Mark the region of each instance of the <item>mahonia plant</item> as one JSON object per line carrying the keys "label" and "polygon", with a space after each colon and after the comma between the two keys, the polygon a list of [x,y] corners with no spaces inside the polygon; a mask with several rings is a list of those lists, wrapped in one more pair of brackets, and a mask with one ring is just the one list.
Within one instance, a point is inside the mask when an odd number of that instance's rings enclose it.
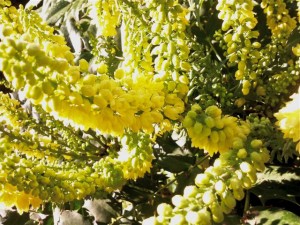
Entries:
{"label": "mahonia plant", "polygon": [[[262,134],[256,128],[266,120],[275,123],[273,111],[279,128],[276,132],[283,132],[285,138],[293,138],[299,153],[299,92],[291,96],[293,100],[280,109],[292,93],[299,86],[300,44],[290,44],[289,38],[299,24],[299,2],[298,4],[298,21],[295,15],[291,15],[283,0],[262,1],[220,0],[213,4],[220,26],[215,29],[212,36],[218,43],[201,43],[194,31],[195,27],[203,31],[206,19],[201,22],[197,13],[201,11],[194,1],[161,0],[88,0],[85,15],[97,31],[90,35],[91,53],[96,60],[89,60],[74,54],[66,39],[54,27],[47,24],[33,8],[21,6],[15,7],[7,0],[0,0],[0,70],[3,74],[2,83],[10,90],[10,94],[0,93],[0,181],[0,201],[7,206],[15,206],[19,213],[38,208],[45,203],[63,204],[72,201],[98,197],[105,193],[120,192],[125,185],[138,180],[160,167],[156,163],[161,156],[155,151],[163,149],[157,139],[169,136],[174,130],[186,133],[187,144],[183,144],[195,158],[201,152],[211,159],[212,165],[203,165],[191,184],[183,188],[183,194],[175,193],[168,202],[158,204],[153,216],[142,218],[144,224],[193,224],[206,225],[223,222],[225,216],[233,211],[237,203],[245,197],[245,192],[256,184],[257,174],[264,171],[265,165],[270,159],[268,147],[264,142]],[[257,10],[264,16],[271,37],[264,38],[258,25]],[[252,120],[248,113],[264,114]]]}

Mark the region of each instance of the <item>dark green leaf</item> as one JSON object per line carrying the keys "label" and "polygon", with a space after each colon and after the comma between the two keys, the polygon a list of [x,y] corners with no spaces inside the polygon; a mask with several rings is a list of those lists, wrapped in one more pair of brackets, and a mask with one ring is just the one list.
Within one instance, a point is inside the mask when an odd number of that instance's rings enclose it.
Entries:
{"label": "dark green leaf", "polygon": [[187,171],[190,167],[192,165],[196,162],[195,161],[194,157],[181,155],[169,155],[167,156],[161,157],[158,161],[159,166],[160,166],[164,169],[170,172],[177,173],[181,172],[182,171]]}
{"label": "dark green leaf", "polygon": [[247,225],[295,225],[299,225],[300,219],[298,216],[288,211],[277,208],[256,207],[255,208],[251,208],[247,213],[247,217],[244,224]]}
{"label": "dark green leaf", "polygon": [[[205,26],[205,30],[206,36],[211,38],[220,27],[222,23],[222,22],[218,17],[218,11],[216,10],[215,9],[212,13],[211,9],[207,8],[206,11],[207,9],[208,15],[207,22]],[[206,6],[209,7],[211,6]],[[207,41],[207,38],[206,39]]]}
{"label": "dark green leaf", "polygon": [[175,192],[179,194],[182,194],[184,190],[184,188],[188,185],[194,185],[194,182],[196,175],[202,172],[198,167],[192,167],[194,168],[187,173],[183,173],[176,177],[177,183],[177,184]]}
{"label": "dark green leaf", "polygon": [[168,134],[165,134],[164,136],[156,138],[158,139],[156,140],[159,145],[163,150],[164,152],[168,153],[172,153],[178,149],[179,148],[177,144],[173,141],[172,137]]}
{"label": "dark green leaf", "polygon": [[259,174],[257,184],[267,181],[275,182],[280,183],[296,181],[300,181],[300,168],[293,167],[273,166],[269,166],[263,173]]}
{"label": "dark green leaf", "polygon": [[77,21],[81,20],[80,19],[80,13],[86,6],[87,0],[74,0],[76,1],[71,1],[71,5],[69,13],[70,13],[71,17],[72,17]]}
{"label": "dark green leaf", "polygon": [[148,201],[149,198],[153,197],[153,192],[150,190],[143,188],[141,188],[138,186],[127,184],[122,188],[122,192],[123,198],[127,200],[132,202],[139,203]]}
{"label": "dark green leaf", "polygon": [[297,197],[300,197],[299,189],[300,181],[300,169],[292,167],[282,167],[274,166],[267,168],[265,172],[259,175],[258,184],[253,188],[250,191],[256,195],[261,201],[263,205],[266,204],[267,201],[277,199],[288,201],[300,207],[300,203],[297,201]]}
{"label": "dark green leaf", "polygon": [[259,198],[263,205],[265,205],[267,201],[277,199],[285,200],[300,206],[300,204],[297,200],[297,197],[300,197],[299,188],[299,183],[297,184],[286,184],[282,185],[275,182],[265,182],[249,190],[253,193]]}
{"label": "dark green leaf", "polygon": [[21,215],[16,212],[18,211],[7,211],[6,217],[5,217],[3,222],[1,223],[4,225],[24,225],[30,220],[29,215],[28,213],[24,213]]}
{"label": "dark green leaf", "polygon": [[82,201],[84,200],[75,200],[71,202],[70,203],[70,207],[71,205],[70,209],[73,210],[78,210],[82,208],[84,202]]}
{"label": "dark green leaf", "polygon": [[46,219],[45,225],[53,225],[54,224],[53,217],[50,217]]}
{"label": "dark green leaf", "polygon": [[293,47],[300,43],[300,27],[298,26],[290,35],[287,42],[287,51],[290,51],[292,47]]}

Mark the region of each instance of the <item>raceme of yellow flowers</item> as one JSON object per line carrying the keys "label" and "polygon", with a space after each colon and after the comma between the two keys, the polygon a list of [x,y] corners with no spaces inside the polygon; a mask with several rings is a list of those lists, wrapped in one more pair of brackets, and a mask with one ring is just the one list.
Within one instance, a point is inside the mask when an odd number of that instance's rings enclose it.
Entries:
{"label": "raceme of yellow flowers", "polygon": [[245,122],[238,122],[237,118],[230,116],[221,116],[222,111],[216,106],[210,106],[204,110],[197,104],[192,106],[191,110],[187,114],[183,121],[183,125],[187,130],[189,136],[192,142],[192,146],[204,149],[211,155],[217,152],[223,153],[227,151],[232,147],[235,140],[240,140],[245,141],[250,131],[249,125]]}
{"label": "raceme of yellow flowers", "polygon": [[[105,74],[105,70],[99,67],[97,75],[88,73],[88,63],[84,60],[79,60],[79,65],[75,65],[73,56],[63,37],[53,33],[54,29],[43,22],[37,13],[22,8],[2,7],[0,19],[1,23],[0,68],[3,72],[12,89],[21,91],[36,107],[42,106],[43,111],[75,127],[86,130],[90,128],[109,134],[120,136],[121,150],[116,154],[109,155],[104,158],[84,156],[82,152],[77,153],[59,143],[40,134],[41,130],[24,129],[25,123],[20,123],[27,119],[21,107],[6,95],[1,95],[1,123],[5,126],[0,131],[2,143],[1,150],[5,153],[2,157],[2,176],[1,192],[2,200],[9,205],[15,204],[20,212],[28,210],[30,204],[35,208],[42,201],[64,202],[83,198],[88,195],[92,195],[99,190],[112,191],[121,187],[127,179],[136,179],[143,176],[145,172],[149,172],[153,158],[150,137],[143,134],[132,133],[123,136],[127,128],[135,132],[142,130],[147,133],[153,132],[154,124],[161,123],[165,126],[171,120],[177,120],[184,109],[184,103],[182,99],[187,91],[187,87],[167,87],[162,80],[154,80],[154,74],[148,74],[140,69],[139,73],[128,74],[126,67],[116,70],[114,80]],[[14,188],[20,197],[26,199],[27,206],[18,204],[18,199],[14,202],[7,201],[7,193]],[[73,161],[81,157],[90,160],[88,164]],[[185,62],[185,68],[184,73],[190,68]],[[134,39],[131,37],[124,46]],[[128,54],[123,56],[128,59]]]}
{"label": "raceme of yellow flowers", "polygon": [[292,31],[293,31],[296,26],[296,21],[295,19],[290,17],[289,13],[286,7],[286,3],[284,1],[280,0],[270,0],[272,1],[263,0],[261,4],[261,6],[264,10],[265,15],[266,13],[267,19],[267,24],[272,33],[272,38],[281,40],[287,38]]}
{"label": "raceme of yellow flowers", "polygon": [[245,1],[219,1],[217,7],[219,11],[218,17],[223,20],[222,25],[222,31],[226,32],[224,38],[227,45],[227,55],[229,63],[238,64],[238,69],[235,74],[236,80],[241,80],[243,86],[242,91],[244,95],[248,95],[251,85],[250,80],[256,80],[256,74],[249,68],[249,64],[254,63],[261,57],[260,53],[258,50],[261,45],[258,41],[254,41],[259,37],[259,32],[256,30],[254,30],[257,23],[257,20],[253,11],[254,5],[254,1],[250,0]]}
{"label": "raceme of yellow flowers", "polygon": [[[28,211],[30,205],[35,208],[44,201],[49,201],[60,203],[84,198],[88,195],[92,196],[96,194],[100,191],[106,191],[110,192],[119,188],[129,179],[137,180],[136,179],[143,176],[145,172],[149,172],[153,156],[150,136],[142,133],[129,133],[123,136],[121,142],[121,149],[118,153],[113,151],[105,157],[101,158],[97,155],[97,150],[90,147],[80,147],[83,143],[76,145],[71,149],[67,146],[62,145],[64,142],[68,143],[68,140],[56,138],[55,135],[64,136],[66,135],[62,128],[58,134],[39,130],[42,127],[55,126],[58,131],[61,125],[51,121],[46,121],[46,125],[41,122],[32,120],[21,106],[18,101],[12,99],[7,95],[1,94],[0,115],[0,121],[1,125],[0,132],[1,138],[0,153],[0,166],[1,170],[0,175],[1,182],[0,189],[0,200],[8,206],[15,205],[20,213],[24,211]],[[72,134],[67,136],[66,139],[72,138]],[[13,198],[10,198],[11,194],[15,194]]]}
{"label": "raceme of yellow flowers", "polygon": [[[146,75],[140,74],[125,88],[121,86],[122,82],[110,78],[105,74],[94,75],[87,72],[87,62],[81,60],[79,66],[74,65],[74,57],[65,43],[63,37],[53,34],[53,28],[49,27],[42,22],[34,12],[26,12],[22,9],[7,9],[14,12],[5,12],[8,19],[3,19],[2,30],[2,42],[0,48],[2,59],[1,68],[14,89],[24,91],[27,98],[31,100],[34,105],[41,104],[46,112],[50,112],[58,118],[67,119],[72,124],[86,130],[90,128],[99,130],[104,133],[120,135],[128,128],[136,132],[141,129],[150,134],[153,130],[153,124],[164,122],[164,118],[174,120],[178,119],[184,108],[184,102],[174,94],[170,94],[166,92],[162,81],[152,82],[152,78]],[[122,68],[115,73],[122,74]],[[88,116],[90,120],[84,120]],[[8,22],[13,19],[14,23]],[[18,23],[18,27],[13,26]],[[41,29],[37,29],[38,24]],[[45,29],[45,33],[40,31]]]}
{"label": "raceme of yellow flowers", "polygon": [[[274,48],[278,48],[285,45],[290,34],[295,28],[297,23],[296,19],[291,17],[283,0],[262,1],[260,5],[255,1],[251,0],[245,1],[233,0],[235,1],[218,1],[217,9],[220,11],[218,17],[223,21],[222,26],[222,30],[224,33],[224,40],[227,46],[227,57],[230,65],[233,64],[233,65],[237,64],[238,68],[235,74],[236,79],[241,81],[243,94],[248,95],[251,88],[257,88],[258,95],[265,95],[264,87],[256,87],[262,74],[272,61],[275,56]],[[266,15],[267,25],[272,34],[271,39],[273,40],[263,48],[259,41],[255,40],[259,37],[259,32],[256,27],[257,23],[256,15],[253,11],[254,7],[261,7]]]}
{"label": "raceme of yellow flowers", "polygon": [[[52,34],[53,28],[47,26],[32,12],[27,15],[23,9],[19,13],[13,8],[5,9],[13,11],[6,13],[10,20],[15,20],[15,24],[22,21],[22,27],[13,27],[3,19],[3,37],[7,36],[8,43],[2,42],[2,50],[7,49],[11,50],[7,56],[9,58],[19,53],[23,56],[20,64],[14,62],[15,66],[4,68],[6,77],[15,89],[24,89],[27,98],[31,99],[34,104],[42,104],[44,109],[51,112],[60,118],[67,118],[73,123],[84,129],[93,128],[99,129],[105,133],[111,133],[115,135],[122,133],[127,127],[135,131],[142,129],[149,132],[153,130],[152,123],[169,122],[162,119],[163,115],[173,120],[177,120],[184,109],[184,102],[179,98],[184,98],[188,90],[187,85],[188,81],[186,73],[190,68],[187,58],[189,52],[183,32],[187,23],[185,16],[187,12],[181,5],[174,3],[171,18],[174,23],[174,28],[167,24],[163,25],[167,37],[174,39],[170,45],[166,46],[167,39],[159,45],[162,53],[167,46],[170,56],[157,56],[154,64],[157,74],[153,77],[169,76],[170,80],[169,66],[174,69],[172,76],[174,81],[181,81],[178,85],[174,82],[163,83],[159,81],[153,83],[151,76],[147,78],[147,71],[141,70],[129,74],[125,83],[127,90],[123,88],[114,80],[108,79],[103,73],[98,77],[87,73],[86,63],[83,59],[79,66],[75,66],[73,62],[74,58],[62,38]],[[124,67],[125,73],[121,69],[116,71],[116,78],[124,75],[129,68],[135,68],[135,62],[142,62],[147,64],[145,58],[141,59],[130,60],[134,55],[138,55],[135,48],[127,53],[126,46],[141,46],[132,42],[140,36],[136,35],[124,41]],[[103,11],[107,10],[116,15],[117,5],[108,10],[105,2],[100,1],[103,7]],[[25,79],[19,76],[13,77],[21,70],[26,72]],[[151,58],[149,45],[147,49],[148,53],[142,52],[143,56],[147,56],[147,60]],[[34,22],[44,28],[36,29],[30,26]],[[162,23],[167,13],[161,10],[162,17],[158,22]],[[152,18],[150,22],[154,21],[152,27],[157,26],[161,28],[162,24],[155,24],[156,19]],[[147,36],[148,31],[144,29],[141,40],[144,43],[143,38]],[[124,35],[125,39],[132,32],[127,28]],[[88,113],[91,119],[87,122],[83,119]],[[13,62],[9,62],[3,59],[3,66]],[[180,42],[179,49],[176,49],[175,42]],[[150,10],[157,11],[155,3]],[[172,55],[174,59],[172,63],[168,60]],[[51,71],[54,75],[45,77]],[[148,65],[143,67],[151,67],[151,60]],[[165,99],[164,107],[160,106]],[[91,88],[93,82],[98,83]],[[156,33],[156,39],[161,38]],[[158,45],[160,41],[153,42]],[[38,45],[30,43],[35,41]],[[20,19],[15,15],[20,14]],[[38,30],[48,31],[43,33]],[[157,27],[156,32],[161,31]],[[126,111],[126,118],[123,117]],[[180,53],[178,58],[176,53]],[[32,68],[31,64],[37,68]],[[129,59],[129,63],[125,62]]]}
{"label": "raceme of yellow flowers", "polygon": [[263,164],[269,160],[269,154],[267,149],[263,147],[262,141],[257,139],[251,140],[247,140],[237,139],[234,143],[230,151],[223,154],[214,162],[213,166],[208,167],[204,172],[197,175],[195,179],[195,185],[185,187],[182,195],[177,195],[173,196],[171,201],[174,206],[164,203],[157,206],[157,215],[149,218],[143,221],[144,225],[153,224],[161,224],[165,225],[169,224],[173,225],[178,224],[194,224],[211,225],[212,221],[219,223],[223,221],[224,215],[230,213],[236,204],[236,200],[240,200],[244,198],[244,189],[249,189],[257,181],[257,171],[263,171],[265,167]]}
{"label": "raceme of yellow flowers", "polygon": [[[186,24],[188,23],[185,17],[189,11],[175,1],[164,2],[152,1],[146,1],[145,6],[139,2],[132,6],[123,5],[123,23],[121,27],[121,41],[124,60],[119,67],[125,72],[115,74],[115,78],[119,79],[124,85],[130,87],[133,80],[137,79],[142,75],[144,79],[148,78],[156,83],[162,83],[164,87],[165,99],[166,102],[174,102],[170,105],[166,105],[163,109],[164,115],[173,120],[178,120],[180,112],[183,112],[185,98],[188,91],[188,80],[187,75],[190,69],[190,65],[188,62],[189,49],[187,45],[188,41],[185,35]],[[135,14],[139,11],[142,16]],[[167,22],[165,18],[169,19]]]}

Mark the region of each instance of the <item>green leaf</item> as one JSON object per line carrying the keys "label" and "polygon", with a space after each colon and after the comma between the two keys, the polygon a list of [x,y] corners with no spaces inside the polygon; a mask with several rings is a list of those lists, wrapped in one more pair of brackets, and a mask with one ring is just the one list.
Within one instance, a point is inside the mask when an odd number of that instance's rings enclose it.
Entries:
{"label": "green leaf", "polygon": [[167,156],[161,157],[158,161],[158,165],[160,166],[164,169],[170,172],[177,173],[181,172],[182,171],[187,171],[190,167],[192,165],[196,162],[195,161],[194,157],[181,155],[169,155]]}
{"label": "green leaf", "polygon": [[147,192],[149,190],[143,190],[143,188],[139,188],[138,186],[133,186],[135,185],[126,184],[122,189],[123,199],[125,199],[132,202],[139,203],[147,201],[147,200],[153,196],[153,195],[152,191],[151,194]]}
{"label": "green leaf", "polygon": [[196,176],[203,171],[198,168],[199,167],[195,167],[187,173],[183,173],[176,177],[177,181],[177,187],[176,185],[175,193],[181,194],[182,193],[183,193],[185,187],[189,185],[194,185],[194,181]]}
{"label": "green leaf", "polygon": [[177,144],[174,141],[171,136],[165,134],[164,136],[160,137],[158,137],[156,141],[159,145],[164,151],[164,152],[168,153],[172,153],[178,149],[179,148]]}
{"label": "green leaf", "polygon": [[80,12],[87,6],[88,2],[87,0],[74,0],[76,1],[71,1],[71,3],[70,12],[69,12],[71,16],[72,17],[77,21],[81,20],[80,19],[79,16],[80,18]]}
{"label": "green leaf", "polygon": [[247,213],[247,217],[244,224],[247,225],[295,225],[299,225],[300,217],[288,211],[277,208],[256,207],[250,209]]}
{"label": "green leaf", "polygon": [[300,43],[300,27],[298,26],[297,28],[293,30],[293,31],[290,35],[288,39],[286,49],[288,52],[291,51],[292,47],[293,47]]}
{"label": "green leaf", "polygon": [[265,182],[253,188],[250,191],[258,197],[263,205],[265,205],[268,201],[278,199],[285,200],[292,203],[297,204],[295,205],[300,206],[299,202],[297,201],[297,197],[300,197],[299,188],[299,182],[297,185],[289,184],[282,185],[275,182]]}
{"label": "green leaf", "polygon": [[15,211],[8,211],[7,210],[6,215],[3,219],[2,225],[23,225],[27,223],[30,220],[29,215],[28,213],[24,213],[21,215],[19,214]]}
{"label": "green leaf", "polygon": [[55,24],[70,8],[70,6],[71,6],[69,1],[68,1],[63,0],[56,2],[49,7],[45,13],[47,14],[45,16],[47,23],[51,24]]}
{"label": "green leaf", "polygon": [[296,181],[300,181],[300,168],[291,167],[275,166],[268,166],[264,172],[259,174],[257,184],[267,181],[274,181],[280,183]]}
{"label": "green leaf", "polygon": [[69,203],[70,205],[70,210],[80,210],[82,208],[84,201],[82,200],[75,200]]}
{"label": "green leaf", "polygon": [[263,205],[265,205],[267,201],[272,200],[279,199],[287,201],[292,203],[300,207],[300,203],[297,200],[298,197],[300,197],[299,187],[300,183],[300,169],[292,167],[285,167],[273,166],[266,169],[265,172],[259,175],[257,185],[253,188],[250,191],[258,197]]}
{"label": "green leaf", "polygon": [[77,55],[81,53],[83,45],[82,44],[82,38],[79,31],[76,26],[76,21],[72,18],[67,20],[66,21],[66,30],[67,32],[65,36],[69,37],[71,44],[74,50]]}
{"label": "green leaf", "polygon": [[53,225],[54,223],[53,217],[50,217],[45,220],[47,221],[44,221],[44,224],[47,225]]}

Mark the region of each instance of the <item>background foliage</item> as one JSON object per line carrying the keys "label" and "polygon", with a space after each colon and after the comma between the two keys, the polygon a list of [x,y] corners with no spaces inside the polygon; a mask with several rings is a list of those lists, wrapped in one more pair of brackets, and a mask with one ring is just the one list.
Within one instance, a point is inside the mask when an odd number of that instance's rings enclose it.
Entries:
{"label": "background foliage", "polygon": [[[8,99],[2,96],[1,121],[5,128],[1,129],[1,138],[8,135],[10,142],[23,143],[30,148],[27,152],[15,155],[35,163],[38,158],[55,158],[59,161],[54,171],[58,173],[63,166],[61,177],[51,180],[52,186],[46,180],[39,177],[37,183],[50,186],[44,189],[46,197],[38,193],[39,198],[44,197],[42,206],[20,214],[21,204],[1,210],[1,222],[6,225],[20,224],[142,224],[154,223],[152,219],[158,224],[169,224],[174,216],[180,225],[181,214],[187,219],[181,224],[218,224],[223,217],[223,224],[297,224],[300,219],[299,184],[299,153],[296,149],[297,139],[282,133],[274,115],[290,101],[290,96],[299,90],[299,47],[299,3],[295,1],[231,1],[173,1],[150,1],[154,5],[133,1],[121,1],[48,0],[23,2],[27,9],[31,7],[50,25],[56,28],[55,32],[64,36],[73,55],[74,67],[88,61],[88,71],[80,70],[82,80],[90,74],[117,80],[120,67],[131,76],[122,82],[122,89],[131,90],[130,82],[133,71],[154,74],[155,79],[163,82],[163,88],[154,87],[148,92],[155,94],[158,88],[165,98],[175,98],[165,103],[177,112],[157,109],[164,119],[155,129],[146,123],[137,128],[143,134],[129,131],[119,137],[117,128],[103,132],[91,127],[77,129],[80,122],[67,124],[62,119],[46,111],[39,103],[40,99],[33,94],[23,97],[20,91],[25,91],[7,78],[9,73],[3,69],[1,90],[19,103],[4,104]],[[244,135],[242,145],[238,147],[208,144],[195,133],[195,124],[202,119],[202,127],[210,127],[209,122],[203,122],[208,117],[218,120],[228,119],[228,127],[235,132],[234,136]],[[218,180],[231,177],[219,166],[234,172],[242,171],[242,193],[230,208],[222,193],[214,193],[213,200],[202,197]],[[95,168],[93,163],[109,155],[117,156],[128,145],[141,152],[141,164],[121,166],[107,160],[101,161],[95,173],[109,174],[96,185],[94,180],[88,181],[92,173],[87,168]],[[115,18],[95,20],[90,13],[96,2],[119,4],[123,20],[116,25],[116,30],[111,29]],[[20,190],[28,188],[29,194],[37,185],[26,181],[31,179],[28,169],[23,175],[27,178],[22,180],[22,173],[3,159],[11,153],[1,150],[2,169],[9,164],[16,172],[0,177]],[[82,197],[64,196],[55,186],[63,188],[66,170],[70,174],[70,178],[79,181],[75,189],[82,189]],[[43,143],[38,145],[39,152],[33,146],[34,142],[41,143],[47,141],[39,136],[29,142],[26,135],[22,136],[24,130],[31,130],[46,137],[51,135],[51,141],[56,144],[47,149]],[[239,166],[254,152],[261,154],[258,161],[248,161],[255,170]],[[183,195],[195,209],[177,205],[174,197]],[[178,15],[180,29],[167,30],[172,15]],[[239,16],[235,21],[227,16],[239,10],[248,23],[242,21]],[[197,187],[200,197],[186,194],[189,186]],[[209,184],[205,183],[199,174],[213,174]],[[19,118],[9,127],[2,118],[15,118],[16,114]],[[199,216],[188,212],[201,211],[202,207],[209,213],[209,222],[206,214]],[[261,139],[264,147],[256,147],[251,141]],[[7,49],[0,52],[0,58],[10,58]],[[220,192],[234,190],[227,182]],[[248,187],[243,177],[253,178]],[[129,29],[128,39],[124,38],[124,33],[122,29]],[[148,71],[148,64],[141,64],[148,61],[155,71]],[[57,65],[44,73],[55,73]],[[156,69],[158,58],[162,60],[160,69]],[[60,58],[59,51],[53,49],[53,55]],[[58,79],[55,88],[59,89],[62,82]],[[140,172],[134,173],[136,168],[146,168]],[[154,26],[150,28],[143,24],[148,22]],[[32,43],[38,34],[32,33]],[[7,44],[3,34],[0,41]],[[95,96],[84,94],[89,100]],[[294,135],[299,137],[299,126]],[[176,66],[176,60],[181,60],[180,66]],[[42,169],[50,167],[47,161]],[[125,28],[127,19],[131,27]],[[232,141],[227,134],[227,144]],[[67,94],[62,87],[60,94]],[[17,7],[20,2],[11,2]],[[152,55],[148,56],[147,45]],[[115,87],[113,82],[105,84]],[[37,57],[36,64],[42,63]],[[242,7],[234,7],[234,2]],[[162,14],[154,14],[155,9]],[[218,168],[209,172],[208,168]],[[183,44],[175,42],[182,39]],[[140,40],[139,46],[134,39]],[[211,109],[211,115],[205,109]],[[6,186],[1,186],[1,190],[5,190]],[[134,116],[144,113],[139,111]],[[161,23],[156,23],[160,17]],[[241,121],[247,121],[247,126]],[[163,27],[160,31],[157,26]],[[240,151],[243,147],[246,152]]]}

